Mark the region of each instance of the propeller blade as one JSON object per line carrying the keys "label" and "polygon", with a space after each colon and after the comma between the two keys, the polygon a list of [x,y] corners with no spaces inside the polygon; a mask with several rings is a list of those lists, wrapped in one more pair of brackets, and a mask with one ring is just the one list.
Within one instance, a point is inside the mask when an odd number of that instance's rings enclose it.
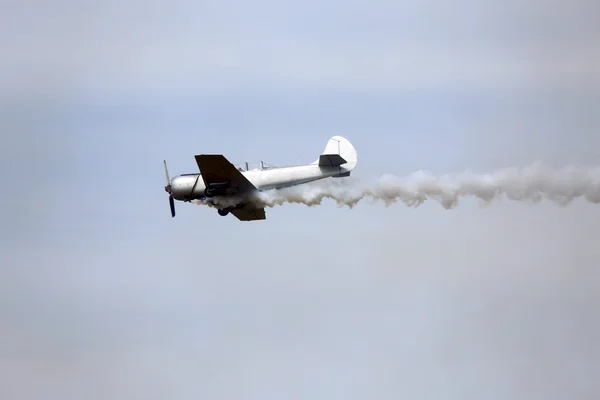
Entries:
{"label": "propeller blade", "polygon": [[167,186],[170,186],[170,179],[167,166],[166,160],[162,160],[164,161],[164,166],[166,178]]}
{"label": "propeller blade", "polygon": [[169,201],[171,213],[171,217],[175,217],[175,208],[174,199],[172,195],[171,188],[171,183],[168,171],[166,160],[163,160],[164,164],[165,173],[167,184],[165,187],[165,191],[170,194],[169,195]]}
{"label": "propeller blade", "polygon": [[171,213],[172,217],[175,217],[175,207],[174,200],[172,196],[169,196],[169,200]]}

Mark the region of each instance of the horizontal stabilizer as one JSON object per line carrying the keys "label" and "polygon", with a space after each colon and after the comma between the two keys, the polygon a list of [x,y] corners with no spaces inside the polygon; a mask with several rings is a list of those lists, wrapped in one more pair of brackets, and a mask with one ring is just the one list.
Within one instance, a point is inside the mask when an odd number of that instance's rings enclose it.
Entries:
{"label": "horizontal stabilizer", "polygon": [[347,162],[341,155],[337,154],[322,154],[319,158],[318,165],[322,167],[337,167],[347,163]]}
{"label": "horizontal stabilizer", "polygon": [[349,177],[350,175],[350,171],[348,171],[335,175],[331,176],[334,178]]}

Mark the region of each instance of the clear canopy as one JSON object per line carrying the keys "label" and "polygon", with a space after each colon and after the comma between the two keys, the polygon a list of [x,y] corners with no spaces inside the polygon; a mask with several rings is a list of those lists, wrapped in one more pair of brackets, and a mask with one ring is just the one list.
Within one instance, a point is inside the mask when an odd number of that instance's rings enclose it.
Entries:
{"label": "clear canopy", "polygon": [[237,169],[241,171],[262,170],[268,169],[275,168],[275,166],[263,161],[259,161],[257,162],[251,162],[235,163],[233,164]]}

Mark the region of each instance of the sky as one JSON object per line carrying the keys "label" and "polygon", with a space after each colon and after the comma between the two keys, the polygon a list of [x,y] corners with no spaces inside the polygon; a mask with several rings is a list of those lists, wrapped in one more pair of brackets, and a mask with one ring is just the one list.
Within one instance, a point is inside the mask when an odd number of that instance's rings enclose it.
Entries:
{"label": "sky", "polygon": [[0,133],[4,149],[0,169],[5,194],[0,200],[0,399],[199,399],[301,399],[400,399],[595,399],[600,389],[600,319],[598,315],[600,208],[580,200],[567,207],[501,201],[484,208],[472,199],[463,199],[455,210],[446,210],[433,201],[418,207],[362,203],[350,210],[328,202],[315,208],[291,204],[267,209],[267,221],[244,223],[199,206],[177,203],[177,218],[170,217],[162,160],[167,159],[171,175],[196,171],[193,154],[220,152],[233,162],[263,160],[276,166],[314,161],[331,135],[345,135],[358,150],[357,178],[370,178],[389,173],[401,176],[423,169],[439,174],[465,171],[487,172],[542,161],[555,165],[600,164],[600,47],[599,7],[595,1],[348,1],[254,1],[54,2],[6,0],[0,3]]}

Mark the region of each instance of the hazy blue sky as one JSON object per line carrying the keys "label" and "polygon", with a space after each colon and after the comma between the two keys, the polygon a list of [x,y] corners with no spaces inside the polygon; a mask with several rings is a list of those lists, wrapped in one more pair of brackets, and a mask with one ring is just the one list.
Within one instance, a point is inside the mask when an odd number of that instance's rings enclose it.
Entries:
{"label": "hazy blue sky", "polygon": [[331,135],[345,135],[358,149],[357,177],[375,177],[385,173],[485,171],[535,162],[600,164],[600,41],[599,8],[596,1],[385,1],[221,2],[163,1],[161,2],[0,1],[0,130],[3,146],[0,174],[5,193],[0,199],[0,399],[399,399],[596,399],[600,390],[600,294],[600,207],[578,201],[568,208],[501,202],[484,209],[470,199],[451,212],[432,202],[417,208],[362,204],[351,210],[337,208],[332,201],[315,209],[293,204],[267,210],[267,221],[247,224],[191,204],[177,204],[177,219],[170,218],[161,160],[168,159],[171,175],[196,171],[193,154],[221,152],[234,162],[264,160],[275,165],[314,161]]}

